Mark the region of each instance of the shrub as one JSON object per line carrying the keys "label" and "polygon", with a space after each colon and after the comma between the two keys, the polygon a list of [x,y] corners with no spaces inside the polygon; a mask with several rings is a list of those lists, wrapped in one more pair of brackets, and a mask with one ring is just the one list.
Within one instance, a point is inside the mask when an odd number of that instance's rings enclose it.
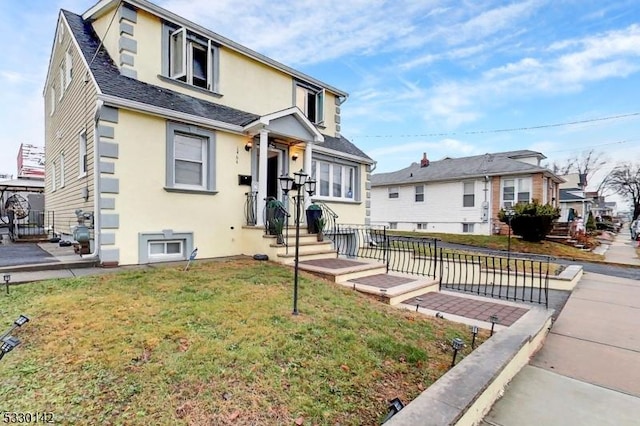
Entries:
{"label": "shrub", "polygon": [[[511,228],[514,234],[522,237],[523,240],[531,242],[538,242],[544,239],[553,226],[553,221],[560,216],[559,208],[554,207],[549,204],[541,204],[536,200],[530,203],[519,203],[514,206],[514,214],[511,220]],[[509,223],[505,210],[501,209],[498,214],[499,220],[504,223]]]}
{"label": "shrub", "polygon": [[589,212],[585,227],[588,232],[592,232],[596,230],[596,224],[595,219],[592,212]]}

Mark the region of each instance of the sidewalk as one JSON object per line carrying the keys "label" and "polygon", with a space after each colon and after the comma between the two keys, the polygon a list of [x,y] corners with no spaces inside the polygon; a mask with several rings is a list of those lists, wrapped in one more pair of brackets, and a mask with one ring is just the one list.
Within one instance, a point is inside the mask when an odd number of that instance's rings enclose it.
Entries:
{"label": "sidewalk", "polygon": [[[541,350],[507,387],[503,398],[496,403],[483,422],[484,426],[533,425],[637,425],[640,418],[640,302],[640,281],[590,273],[585,273],[551,330]],[[640,265],[627,230],[618,234],[604,257],[610,262]]]}
{"label": "sidewalk", "polygon": [[605,261],[615,263],[629,265],[640,266],[640,259],[637,255],[635,250],[637,242],[631,240],[629,229],[627,225],[625,225],[618,234],[617,233],[606,251],[604,253]]}

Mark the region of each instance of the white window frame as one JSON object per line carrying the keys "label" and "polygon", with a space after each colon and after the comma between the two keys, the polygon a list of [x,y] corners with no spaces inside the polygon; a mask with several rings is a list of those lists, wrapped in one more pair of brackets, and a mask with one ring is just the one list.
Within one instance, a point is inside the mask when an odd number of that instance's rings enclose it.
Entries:
{"label": "white window frame", "polygon": [[53,85],[51,86],[50,95],[50,115],[53,115],[55,111],[56,107],[56,101],[57,103],[55,87]]}
{"label": "white window frame", "polygon": [[[501,203],[502,208],[507,208],[515,206],[519,202],[532,202],[532,179],[530,176],[526,177],[519,176],[521,177],[510,177],[501,179],[500,195]],[[514,192],[513,196],[513,200],[505,200],[505,195],[504,190],[507,182],[513,181]],[[521,194],[527,193],[520,190],[525,186],[529,187],[528,188],[528,199],[525,201],[519,199]]]}
{"label": "white window frame", "polygon": [[394,230],[398,229],[398,222],[389,222],[389,229]]}
{"label": "white window frame", "polygon": [[462,226],[462,233],[474,233],[475,224],[473,223],[463,223]]}
{"label": "white window frame", "polygon": [[391,199],[398,199],[399,197],[399,187],[395,186],[391,187],[388,187],[388,198]]}
{"label": "white window frame", "polygon": [[416,229],[419,230],[427,230],[428,224],[429,223],[423,222],[419,222],[421,223],[416,223]]}
{"label": "white window frame", "polygon": [[88,172],[88,168],[87,137],[86,132],[84,130],[80,132],[78,140],[78,162],[79,178],[86,177]]}
{"label": "white window frame", "polygon": [[[181,260],[185,258],[185,241],[180,239],[175,239],[171,240],[151,240],[147,242],[147,256],[150,261],[162,261]],[[174,244],[177,243],[180,245],[180,253],[167,253],[167,248],[169,244]],[[162,245],[164,249],[162,253],[152,253],[151,249],[152,245]]]}
{"label": "white window frame", "polygon": [[72,80],[73,76],[73,60],[71,52],[71,47],[69,47],[69,48],[65,53],[65,88],[69,86]]}
{"label": "white window frame", "polygon": [[[172,122],[167,122],[167,148],[166,171],[166,184],[165,189],[169,190],[186,191],[195,191],[211,193],[215,193],[216,175],[216,150],[215,133],[206,129],[195,126]],[[200,138],[203,142],[202,163],[203,165],[201,185],[180,184],[175,182],[175,136],[179,134],[189,137]]]}
{"label": "white window frame", "polygon": [[[168,50],[168,74],[170,78],[181,81],[185,83],[201,89],[216,92],[218,91],[218,73],[219,69],[218,65],[219,59],[218,47],[210,40],[196,40],[195,36],[188,33],[185,27],[183,27],[169,33]],[[194,84],[193,53],[194,49],[206,50],[207,60],[207,68],[205,71],[206,87],[199,86]]]}
{"label": "white window frame", "polygon": [[425,186],[423,185],[417,185],[414,187],[415,195],[415,199],[414,197],[415,202],[424,202],[425,198]]}
{"label": "white window frame", "polygon": [[[463,208],[471,208],[475,207],[475,181],[464,181],[463,184]],[[468,196],[471,196],[471,205],[465,205],[466,200]],[[467,192],[467,185],[471,185],[473,187],[472,188],[471,192]]]}
{"label": "white window frame", "polygon": [[[357,180],[357,167],[355,166],[334,163],[322,160],[312,160],[312,175],[317,182],[316,191],[314,198],[330,200],[336,200],[355,201]],[[323,165],[329,167],[328,194],[322,194],[320,174],[319,170]],[[335,178],[337,170],[340,170],[340,196],[334,195],[334,190]],[[350,175],[353,179],[351,183],[351,192],[350,196],[347,189],[349,185]]]}
{"label": "white window frame", "polygon": [[[173,187],[178,188],[206,190],[207,169],[208,167],[207,160],[207,143],[206,139],[198,135],[188,134],[180,132],[176,132],[174,135],[174,149],[173,158],[174,176]],[[197,161],[192,159],[178,158],[175,151],[175,136],[181,135],[188,138],[200,140],[201,144],[200,148],[201,152],[201,160]],[[196,163],[201,165],[201,180],[199,184],[194,184],[180,183],[176,181],[175,165],[176,161],[180,161],[192,163]]]}
{"label": "white window frame", "polygon": [[[294,92],[295,99],[294,100],[294,105],[298,107],[309,120],[315,124],[321,125],[325,122],[324,112],[325,90],[324,88],[316,89],[303,84],[297,83]],[[315,110],[315,116],[310,117],[309,107],[309,102],[308,100],[310,96],[314,96]]]}
{"label": "white window frame", "polygon": [[56,182],[57,178],[56,167],[56,163],[54,160],[52,163],[52,192],[55,192],[56,190]]}
{"label": "white window frame", "polygon": [[59,100],[62,100],[64,95],[65,81],[65,77],[64,62],[62,62],[59,69],[59,75],[60,87]]}
{"label": "white window frame", "polygon": [[59,170],[60,176],[60,188],[64,188],[65,184],[65,162],[64,153],[61,153],[59,159],[59,166],[60,172]]}

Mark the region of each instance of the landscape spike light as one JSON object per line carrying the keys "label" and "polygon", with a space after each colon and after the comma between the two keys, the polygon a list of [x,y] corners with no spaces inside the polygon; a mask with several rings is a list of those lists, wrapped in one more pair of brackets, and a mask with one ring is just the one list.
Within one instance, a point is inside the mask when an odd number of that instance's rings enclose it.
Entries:
{"label": "landscape spike light", "polygon": [[471,326],[472,339],[471,348],[474,349],[475,349],[475,343],[476,337],[478,333],[478,326],[476,325],[472,325],[474,326]]}
{"label": "landscape spike light", "polygon": [[420,302],[421,303],[423,299],[420,297],[416,297],[416,312],[418,312],[420,306]]}
{"label": "landscape spike light", "polygon": [[26,323],[29,322],[29,318],[26,316],[22,314],[14,321],[14,323],[15,325],[19,327],[20,327]]}
{"label": "landscape spike light", "polygon": [[455,365],[456,359],[458,351],[463,348],[464,344],[463,340],[459,338],[455,338],[453,339],[452,340],[451,345],[454,351],[453,354],[452,362],[451,367],[452,369]]}
{"label": "landscape spike light", "polygon": [[405,405],[404,404],[400,399],[396,397],[391,401],[389,406],[388,409],[389,410],[387,415],[383,421],[382,423],[384,423],[390,419],[401,410],[403,409]]}
{"label": "landscape spike light", "polygon": [[492,325],[491,328],[490,336],[492,336],[494,334],[494,330],[495,324],[499,322],[499,319],[497,315],[493,314],[494,315],[491,315],[489,319]]}
{"label": "landscape spike light", "polygon": [[6,293],[9,294],[9,283],[11,279],[11,275],[9,274],[4,274],[3,276],[6,288]]}
{"label": "landscape spike light", "polygon": [[0,342],[0,359],[2,359],[6,354],[10,352],[16,347],[20,344],[20,340],[12,336],[4,336]]}

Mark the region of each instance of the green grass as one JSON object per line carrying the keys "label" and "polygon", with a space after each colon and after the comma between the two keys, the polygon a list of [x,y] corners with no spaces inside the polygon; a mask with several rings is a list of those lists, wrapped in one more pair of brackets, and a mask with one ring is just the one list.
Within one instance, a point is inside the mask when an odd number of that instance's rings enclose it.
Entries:
{"label": "green grass", "polygon": [[398,310],[310,275],[302,274],[299,300],[300,316],[291,316],[293,270],[272,263],[236,260],[220,262],[198,262],[186,273],[177,267],[152,268],[109,275],[49,281],[13,287],[4,300],[1,317],[8,324],[22,312],[32,320],[13,334],[24,342],[0,362],[0,398],[4,411],[53,411],[57,422],[65,424],[290,424],[301,416],[307,424],[377,424],[386,413],[388,401],[397,396],[407,403],[448,370],[451,354],[445,350],[453,337],[470,338],[466,326]]}
{"label": "green grass", "polygon": [[[512,236],[510,246],[512,252],[516,252],[546,255],[574,260],[599,261],[604,260],[604,256],[585,251],[566,245],[546,240],[536,243],[523,241],[518,236]],[[500,235],[493,235],[489,236],[483,235],[456,234],[434,233],[428,233],[401,231],[388,231],[389,234],[394,235],[425,237],[437,238],[445,242],[488,248],[496,250],[507,250],[508,246],[508,236]]]}

